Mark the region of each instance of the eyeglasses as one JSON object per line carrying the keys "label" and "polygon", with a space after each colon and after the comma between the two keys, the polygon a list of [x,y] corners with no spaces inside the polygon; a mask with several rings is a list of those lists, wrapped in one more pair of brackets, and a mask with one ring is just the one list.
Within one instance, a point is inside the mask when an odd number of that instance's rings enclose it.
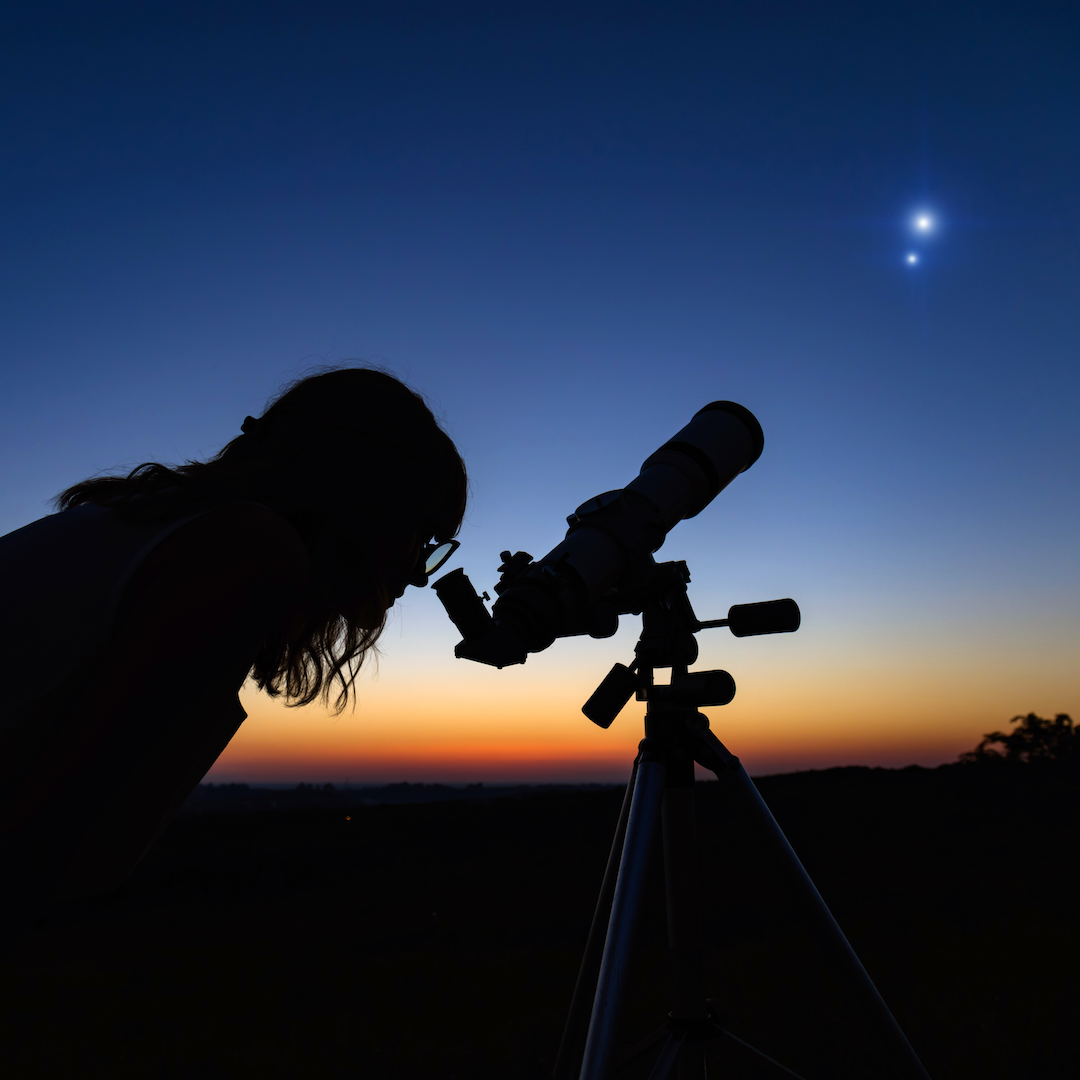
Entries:
{"label": "eyeglasses", "polygon": [[409,580],[409,584],[422,587],[426,585],[430,576],[440,569],[450,558],[460,546],[460,540],[450,540],[443,542],[432,542],[425,545],[420,551],[413,574]]}

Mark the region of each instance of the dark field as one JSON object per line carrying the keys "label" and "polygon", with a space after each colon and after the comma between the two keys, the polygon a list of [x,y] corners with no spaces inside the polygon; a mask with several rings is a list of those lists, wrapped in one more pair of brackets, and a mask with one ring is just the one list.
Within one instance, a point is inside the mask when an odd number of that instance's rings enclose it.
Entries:
{"label": "dark field", "polygon": [[[539,1078],[549,1076],[621,798],[617,790],[543,792],[515,798],[397,805],[316,807],[214,812],[207,802],[176,821],[119,895],[44,924],[3,966],[1,1032],[4,1075],[13,1077],[206,1078]],[[950,767],[933,770],[842,769],[766,778],[758,785],[935,1080],[1074,1077],[1080,957],[1076,885],[1078,807],[1076,774],[1032,767]],[[698,790],[712,993],[726,1004],[727,1027],[811,1079],[880,1073],[845,1058],[858,1039],[797,916],[741,835],[738,814],[722,806],[717,783]],[[662,896],[654,886],[643,917],[627,1041],[660,1023],[664,1012]],[[709,1076],[779,1077],[720,1045]]]}

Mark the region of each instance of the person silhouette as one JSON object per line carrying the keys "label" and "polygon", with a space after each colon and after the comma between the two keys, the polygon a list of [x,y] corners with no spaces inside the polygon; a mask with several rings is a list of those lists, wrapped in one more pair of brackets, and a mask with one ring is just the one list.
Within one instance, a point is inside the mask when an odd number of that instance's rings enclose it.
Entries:
{"label": "person silhouette", "polygon": [[148,462],[125,476],[93,477],[65,490],[56,501],[58,512],[0,538],[0,667],[0,853],[24,922],[58,896],[90,896],[112,891],[124,880],[246,719],[237,694],[246,679],[293,705],[322,699],[340,710],[351,700],[359,667],[384,627],[388,611],[410,582],[424,583],[423,559],[459,531],[468,483],[462,458],[419,394],[378,369],[348,368],[320,372],[293,383],[213,458],[172,468]]}

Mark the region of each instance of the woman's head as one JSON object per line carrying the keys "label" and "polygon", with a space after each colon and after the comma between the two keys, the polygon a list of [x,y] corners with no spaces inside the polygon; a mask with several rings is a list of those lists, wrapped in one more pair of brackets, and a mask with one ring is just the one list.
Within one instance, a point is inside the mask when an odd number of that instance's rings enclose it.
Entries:
{"label": "woman's head", "polygon": [[366,518],[373,514],[411,517],[430,526],[430,533],[447,539],[459,529],[466,501],[466,474],[458,452],[421,397],[394,377],[375,369],[353,368],[324,371],[294,382],[272,400],[261,417],[245,420],[244,434],[226,446],[216,458],[226,468],[238,467],[285,513],[299,516],[347,513]]}
{"label": "woman's head", "polygon": [[[377,370],[353,368],[328,371],[299,380],[273,399],[261,417],[245,423],[245,433],[222,451],[218,460],[227,468],[234,454],[263,501],[290,519],[310,549],[313,571],[311,602],[319,642],[290,664],[282,655],[254,667],[257,680],[272,693],[281,692],[299,701],[310,701],[336,679],[340,688],[338,704],[343,706],[364,655],[382,631],[388,610],[405,589],[422,547],[432,538],[449,539],[459,530],[465,509],[467,478],[461,457],[421,397],[393,377]],[[328,663],[326,681],[311,678],[322,662]]]}
{"label": "woman's head", "polygon": [[251,672],[260,686],[299,705],[329,694],[336,683],[338,707],[345,705],[361,662],[381,632],[388,610],[409,580],[421,547],[433,538],[448,539],[461,527],[468,484],[462,459],[422,398],[394,377],[370,368],[345,368],[319,372],[296,381],[273,398],[261,416],[244,421],[243,432],[208,462],[192,462],[175,469],[145,464],[127,477],[96,478],[67,490],[57,500],[62,509],[86,501],[113,506],[119,514],[142,517],[173,514],[199,504],[254,500],[276,510],[293,524],[312,556],[312,583],[304,611],[272,641],[266,642]]}

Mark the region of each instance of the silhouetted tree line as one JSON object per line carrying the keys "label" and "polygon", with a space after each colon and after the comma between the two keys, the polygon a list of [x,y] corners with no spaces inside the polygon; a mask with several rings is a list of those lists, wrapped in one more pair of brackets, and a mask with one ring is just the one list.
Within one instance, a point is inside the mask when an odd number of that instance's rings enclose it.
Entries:
{"label": "silhouetted tree line", "polygon": [[1075,728],[1072,718],[1067,714],[1058,714],[1051,720],[1030,713],[1025,716],[1019,715],[1012,718],[1009,723],[1017,726],[1010,732],[995,731],[987,733],[976,748],[960,756],[960,762],[967,764],[979,764],[1007,762],[1028,764],[1047,763],[1077,763],[1080,759],[1080,730]]}

